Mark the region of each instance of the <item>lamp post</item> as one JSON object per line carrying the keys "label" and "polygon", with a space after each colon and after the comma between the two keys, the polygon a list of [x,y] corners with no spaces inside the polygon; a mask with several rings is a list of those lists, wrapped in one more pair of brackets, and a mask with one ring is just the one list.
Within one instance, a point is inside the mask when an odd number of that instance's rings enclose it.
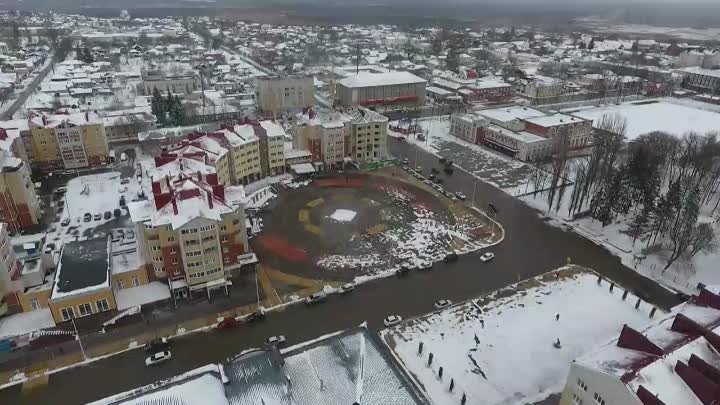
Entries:
{"label": "lamp post", "polygon": [[80,349],[84,359],[87,360],[87,357],[83,347],[79,333],[73,316],[71,319],[72,324],[75,332],[75,336],[79,344]]}

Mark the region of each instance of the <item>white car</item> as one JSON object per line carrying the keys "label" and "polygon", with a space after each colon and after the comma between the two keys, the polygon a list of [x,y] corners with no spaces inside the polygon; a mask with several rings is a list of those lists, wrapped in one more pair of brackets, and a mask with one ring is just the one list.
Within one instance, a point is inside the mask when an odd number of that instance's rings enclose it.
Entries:
{"label": "white car", "polygon": [[467,197],[461,192],[456,192],[455,195],[456,198],[462,201],[465,201]]}
{"label": "white car", "polygon": [[171,359],[172,356],[170,351],[160,351],[146,358],[145,362],[146,366],[151,366],[155,365],[160,364]]}
{"label": "white car", "polygon": [[399,324],[403,320],[401,316],[397,315],[391,315],[386,317],[383,321],[383,322],[386,327],[390,327]]}
{"label": "white car", "polygon": [[351,283],[347,283],[340,287],[340,293],[343,294],[348,293],[354,290],[355,289],[355,285]]}
{"label": "white car", "polygon": [[494,258],[494,254],[491,252],[485,252],[480,258],[481,261],[483,262],[487,262],[493,259]]}
{"label": "white car", "polygon": [[265,344],[268,346],[279,346],[285,344],[286,340],[285,336],[283,335],[278,335],[276,336],[272,336],[266,339]]}
{"label": "white car", "polygon": [[323,302],[326,298],[326,294],[322,292],[318,292],[308,296],[305,300],[306,304],[309,304],[307,305]]}
{"label": "white car", "polygon": [[436,301],[433,305],[436,310],[442,309],[448,307],[451,305],[452,305],[452,301],[446,299]]}

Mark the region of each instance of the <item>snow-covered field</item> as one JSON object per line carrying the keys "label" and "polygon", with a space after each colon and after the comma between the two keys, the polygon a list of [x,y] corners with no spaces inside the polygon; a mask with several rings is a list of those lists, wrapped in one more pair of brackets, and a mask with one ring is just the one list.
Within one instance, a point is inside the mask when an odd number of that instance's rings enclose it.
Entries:
{"label": "snow-covered field", "polygon": [[627,119],[627,128],[626,137],[629,141],[641,135],[656,131],[664,131],[679,136],[691,131],[701,134],[720,129],[720,114],[710,111],[667,101],[645,102],[627,103],[619,105],[606,106],[590,109],[583,109],[573,114],[597,122],[606,114],[619,114]]}
{"label": "snow-covered field", "polygon": [[[465,392],[468,404],[524,404],[539,401],[562,390],[571,362],[590,348],[616,337],[624,323],[639,329],[648,323],[651,306],[643,302],[635,309],[636,298],[630,293],[626,300],[622,300],[623,290],[616,288],[610,292],[607,280],[598,285],[597,275],[572,268],[562,268],[558,279],[551,273],[495,292],[487,296],[412,320],[381,332],[382,337],[403,364],[421,385],[435,404],[457,404]],[[454,379],[454,389],[450,393],[449,386]],[[428,365],[431,352],[433,356],[432,364]],[[559,338],[560,348],[553,346]],[[422,354],[417,353],[422,342]],[[440,367],[444,372],[440,378]]]}

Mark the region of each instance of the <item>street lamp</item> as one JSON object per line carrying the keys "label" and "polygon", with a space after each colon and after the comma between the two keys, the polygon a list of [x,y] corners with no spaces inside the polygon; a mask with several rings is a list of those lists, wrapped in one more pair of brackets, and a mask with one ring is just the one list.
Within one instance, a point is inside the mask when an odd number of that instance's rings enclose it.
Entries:
{"label": "street lamp", "polygon": [[83,356],[84,360],[87,360],[87,357],[83,347],[79,333],[73,316],[72,318],[71,316],[71,321],[75,332],[75,336],[79,344],[80,349]]}

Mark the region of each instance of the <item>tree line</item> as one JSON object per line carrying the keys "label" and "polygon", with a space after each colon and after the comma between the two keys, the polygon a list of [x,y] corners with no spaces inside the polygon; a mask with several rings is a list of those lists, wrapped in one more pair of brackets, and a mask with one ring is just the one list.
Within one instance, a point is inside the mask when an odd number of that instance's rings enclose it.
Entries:
{"label": "tree line", "polygon": [[182,125],[185,121],[186,116],[185,111],[179,98],[177,95],[173,96],[168,89],[167,95],[164,97],[156,86],[153,90],[151,102],[151,112],[157,117],[158,125],[162,127],[169,126],[175,126]]}

